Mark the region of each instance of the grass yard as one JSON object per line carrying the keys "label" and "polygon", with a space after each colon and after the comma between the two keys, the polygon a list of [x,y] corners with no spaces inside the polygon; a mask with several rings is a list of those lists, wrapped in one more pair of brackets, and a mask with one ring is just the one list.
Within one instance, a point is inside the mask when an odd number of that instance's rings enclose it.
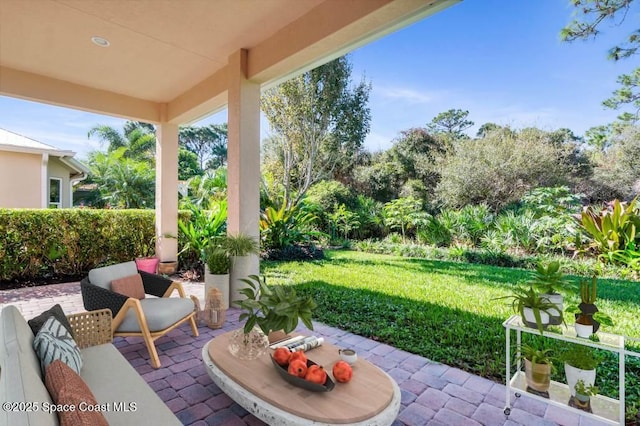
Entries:
{"label": "grass yard", "polygon": [[[314,314],[314,319],[394,346],[461,369],[505,383],[505,347],[503,321],[514,313],[508,301],[494,299],[509,294],[513,287],[528,281],[531,271],[481,265],[405,258],[348,251],[326,251],[326,260],[313,262],[263,262],[263,272],[269,284],[295,285],[299,292],[312,295],[319,307]],[[640,339],[640,282],[602,279],[598,281],[598,308],[612,317],[615,322],[615,327],[606,327],[604,331],[623,334]],[[598,370],[598,382],[602,393],[617,397],[617,361],[608,355],[607,361]],[[640,362],[630,360],[627,394],[640,401]],[[577,291],[578,277],[569,277],[573,285],[565,293],[565,306],[579,301]],[[559,364],[558,373],[564,374]]]}

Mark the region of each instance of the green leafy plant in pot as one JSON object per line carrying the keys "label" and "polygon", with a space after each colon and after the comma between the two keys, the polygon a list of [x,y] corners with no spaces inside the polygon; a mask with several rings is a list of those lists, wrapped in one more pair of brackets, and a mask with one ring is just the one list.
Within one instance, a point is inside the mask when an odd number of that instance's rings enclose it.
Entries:
{"label": "green leafy plant in pot", "polygon": [[500,297],[496,299],[511,299],[513,308],[515,312],[520,314],[523,323],[532,328],[537,328],[542,336],[545,327],[550,323],[550,312],[555,310],[556,306],[547,299],[543,297],[532,288],[534,287],[529,287],[529,289],[515,288],[511,295]]}
{"label": "green leafy plant in pot", "polygon": [[236,300],[242,298],[241,288],[242,289],[247,287],[245,280],[250,275],[258,273],[259,269],[259,260],[258,255],[260,251],[260,246],[257,238],[241,233],[237,234],[230,234],[224,237],[221,241],[221,245],[227,252],[231,258],[230,283],[230,300]]}
{"label": "green leafy plant in pot", "polygon": [[227,251],[216,242],[212,242],[205,250],[205,296],[208,301],[208,294],[212,288],[217,288],[221,293],[223,307],[228,310],[229,304],[229,298],[230,290],[229,275],[231,264],[231,259]]}
{"label": "green leafy plant in pot", "polygon": [[540,295],[556,306],[556,308],[550,311],[550,324],[555,325],[561,324],[563,319],[562,315],[564,300],[563,295],[557,291],[566,286],[566,280],[563,273],[560,269],[560,262],[556,261],[551,261],[545,266],[541,261],[537,266],[532,278],[528,283],[542,293]]}
{"label": "green leafy plant in pot", "polygon": [[603,357],[598,351],[593,348],[576,344],[569,344],[563,352],[561,357],[564,363],[566,379],[572,396],[575,396],[575,387],[579,379],[583,380],[586,387],[595,385],[596,373],[596,368],[602,362]]}
{"label": "green leafy plant in pot", "polygon": [[579,379],[576,383],[574,387],[575,391],[576,404],[580,408],[588,408],[590,401],[590,397],[598,394],[598,388],[594,385],[590,385],[585,383],[583,379]]}
{"label": "green leafy plant in pot", "polygon": [[551,356],[552,349],[543,347],[533,343],[520,345],[519,351],[520,355],[519,359],[524,361],[525,365],[525,373],[528,387],[537,392],[547,392],[550,386],[551,374],[554,369],[553,361],[556,359]]}
{"label": "green leafy plant in pot", "polygon": [[[241,309],[240,321],[245,321],[244,327],[237,331],[229,347],[231,353],[243,359],[253,359],[265,353],[268,346],[268,336],[270,332],[282,330],[285,334],[294,331],[300,320],[308,329],[313,330],[313,325],[311,320],[312,312],[317,306],[311,297],[299,296],[294,288],[279,286],[271,287],[266,284],[265,280],[256,275],[252,275],[243,280],[248,286],[240,290],[245,298],[231,302]],[[253,349],[254,343],[262,347],[258,349]]]}
{"label": "green leafy plant in pot", "polygon": [[640,425],[640,407],[637,402],[626,405],[625,414],[625,426],[636,426]]}
{"label": "green leafy plant in pot", "polygon": [[604,324],[609,326],[613,326],[613,320],[606,314],[599,311],[595,304],[597,296],[597,278],[594,274],[590,283],[587,279],[580,282],[580,291],[581,303],[578,305],[571,305],[567,307],[566,312],[575,315],[575,329],[578,337],[587,338],[599,330],[600,324]]}

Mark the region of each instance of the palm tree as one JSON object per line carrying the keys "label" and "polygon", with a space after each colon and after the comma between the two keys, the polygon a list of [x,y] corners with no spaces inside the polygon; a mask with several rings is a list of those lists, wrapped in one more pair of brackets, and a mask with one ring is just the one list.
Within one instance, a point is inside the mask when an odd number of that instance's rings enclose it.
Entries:
{"label": "palm tree", "polygon": [[121,147],[109,153],[96,152],[90,153],[89,164],[91,181],[98,184],[99,199],[98,207],[131,208],[153,208],[155,197],[155,170],[145,161],[140,161],[130,158],[125,158],[124,154],[128,151],[126,147]]}
{"label": "palm tree", "polygon": [[99,125],[90,129],[88,133],[88,137],[97,136],[101,142],[108,143],[107,151],[110,153],[125,147],[124,158],[131,158],[140,160],[153,161],[155,156],[155,148],[156,142],[154,126],[149,124],[135,121],[127,121],[124,126],[124,132],[122,133],[112,127],[105,125]]}

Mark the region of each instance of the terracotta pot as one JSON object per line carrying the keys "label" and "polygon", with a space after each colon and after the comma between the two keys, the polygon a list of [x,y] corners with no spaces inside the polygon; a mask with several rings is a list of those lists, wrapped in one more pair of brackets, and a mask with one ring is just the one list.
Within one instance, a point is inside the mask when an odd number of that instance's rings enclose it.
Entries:
{"label": "terracotta pot", "polygon": [[547,392],[550,386],[551,364],[534,364],[529,360],[525,358],[525,373],[527,381],[527,385],[531,388],[539,392]]}
{"label": "terracotta pot", "polygon": [[178,261],[164,261],[159,263],[158,268],[158,273],[161,274],[171,275],[176,273],[178,265]]}

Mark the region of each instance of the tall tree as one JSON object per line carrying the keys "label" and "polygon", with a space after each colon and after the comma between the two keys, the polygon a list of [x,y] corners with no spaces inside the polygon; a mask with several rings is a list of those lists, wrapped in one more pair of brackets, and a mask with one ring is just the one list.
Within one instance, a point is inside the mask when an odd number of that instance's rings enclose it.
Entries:
{"label": "tall tree", "polygon": [[[632,7],[639,5],[633,0],[571,0],[576,9],[576,18],[561,30],[561,39],[569,42],[593,38],[600,34],[599,28],[607,21],[618,25],[622,24],[627,16],[637,16],[638,10]],[[631,73],[619,76],[617,82],[622,86],[614,92],[613,96],[602,102],[605,107],[616,109],[629,105],[636,109],[634,113],[624,113],[618,118],[622,121],[632,124],[639,119],[640,105],[640,66]],[[621,43],[609,49],[609,59],[616,61],[636,55],[640,46],[640,29],[636,29]]]}
{"label": "tall tree", "polygon": [[351,65],[346,57],[342,57],[285,82],[263,94],[261,101],[262,108],[275,135],[266,143],[264,161],[275,163],[279,171],[278,176],[283,184],[284,198],[288,205],[297,204],[312,184],[333,175],[337,168],[347,168],[355,162],[369,129],[370,111],[367,105],[371,86],[364,81],[350,88]]}
{"label": "tall tree", "polygon": [[108,206],[114,208],[153,208],[155,196],[155,172],[148,162],[126,157],[127,147],[121,147],[110,152],[94,152],[89,155],[89,162],[90,175],[88,181],[97,184],[99,195],[97,206],[102,207]]}
{"label": "tall tree", "polygon": [[200,169],[212,168],[216,168],[226,164],[227,154],[227,124],[212,124],[204,127],[186,126],[180,127],[179,134],[179,143],[188,150],[196,154]]}
{"label": "tall tree", "polygon": [[95,136],[103,143],[108,143],[107,150],[110,153],[124,147],[123,157],[141,160],[152,160],[154,157],[156,140],[154,126],[149,124],[133,121],[127,121],[123,127],[123,133],[112,127],[107,125],[98,125],[90,129],[88,133],[89,138]]}
{"label": "tall tree", "polygon": [[434,134],[443,134],[451,141],[469,137],[463,131],[474,125],[474,121],[468,120],[469,111],[458,109],[451,109],[438,114],[427,126],[428,131]]}

